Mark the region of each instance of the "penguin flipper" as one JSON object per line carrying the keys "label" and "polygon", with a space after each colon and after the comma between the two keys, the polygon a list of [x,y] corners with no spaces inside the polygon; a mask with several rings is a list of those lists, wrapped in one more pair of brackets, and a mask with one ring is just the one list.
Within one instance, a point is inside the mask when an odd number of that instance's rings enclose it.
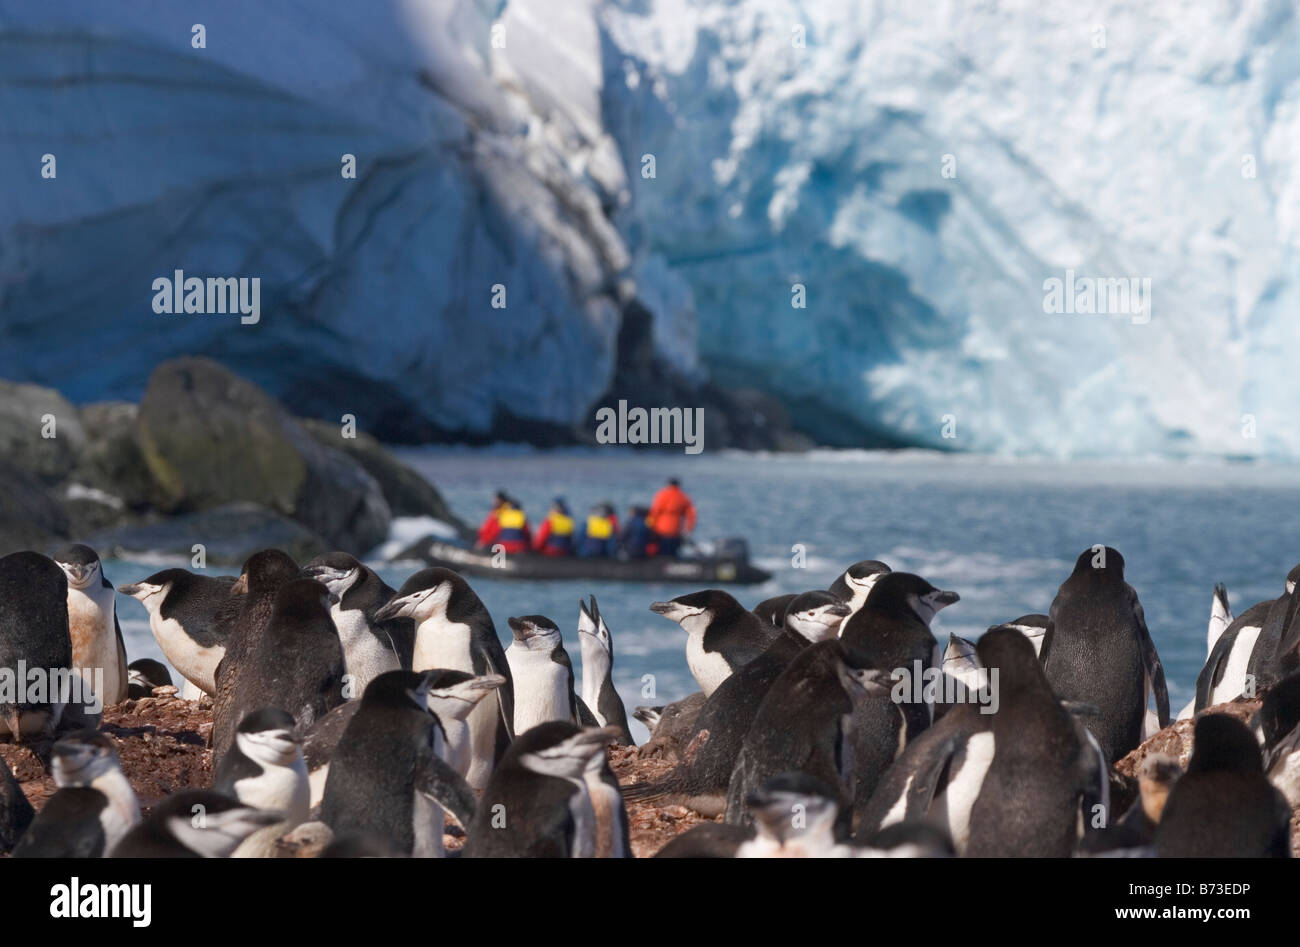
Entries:
{"label": "penguin flipper", "polygon": [[1215,687],[1221,682],[1226,670],[1229,656],[1235,644],[1240,629],[1230,628],[1220,636],[1197,678],[1196,685],[1194,711],[1199,712],[1208,706]]}
{"label": "penguin flipper", "polygon": [[431,753],[424,756],[416,776],[416,789],[427,796],[448,812],[468,832],[477,810],[477,798],[463,777],[438,756]]}
{"label": "penguin flipper", "polygon": [[513,728],[514,705],[513,680],[504,652],[498,643],[495,649],[485,648],[475,650],[472,659],[475,675],[482,676],[493,674],[500,675],[506,679],[504,684],[496,689],[495,693],[500,713],[499,735],[497,751],[498,762],[504,752],[504,748],[516,735]]}
{"label": "penguin flipper", "polygon": [[1275,765],[1279,764],[1292,754],[1300,751],[1300,724],[1280,739],[1271,747],[1266,750],[1264,756],[1264,768],[1266,773],[1271,772]]}
{"label": "penguin flipper", "polygon": [[1155,694],[1158,720],[1161,728],[1167,727],[1170,722],[1169,700],[1166,680],[1162,664],[1146,624],[1143,610],[1135,590],[1130,586],[1128,590],[1134,618],[1138,623],[1145,671]]}
{"label": "penguin flipper", "polygon": [[119,620],[114,609],[114,620],[119,670],[120,694],[112,695],[112,700],[105,703],[116,703],[128,697],[129,681],[127,655]]}

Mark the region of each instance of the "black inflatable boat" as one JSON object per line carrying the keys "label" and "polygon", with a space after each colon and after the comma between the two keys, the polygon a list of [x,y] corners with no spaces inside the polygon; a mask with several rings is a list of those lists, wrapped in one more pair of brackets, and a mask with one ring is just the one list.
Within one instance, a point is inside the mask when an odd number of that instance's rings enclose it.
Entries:
{"label": "black inflatable boat", "polygon": [[657,557],[642,559],[555,557],[530,554],[502,555],[496,558],[492,553],[429,537],[414,544],[394,558],[400,560],[420,559],[429,565],[449,568],[467,576],[504,579],[543,580],[583,580],[673,583],[679,582],[697,585],[726,584],[758,584],[770,578],[771,574],[750,564],[745,541],[732,539],[720,542],[714,555],[702,557]]}

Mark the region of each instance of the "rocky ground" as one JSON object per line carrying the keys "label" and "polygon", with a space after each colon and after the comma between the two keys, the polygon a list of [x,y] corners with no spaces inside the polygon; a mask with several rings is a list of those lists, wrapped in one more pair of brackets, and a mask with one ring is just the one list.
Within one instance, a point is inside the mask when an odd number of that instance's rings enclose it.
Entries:
{"label": "rocky ground", "polygon": [[[173,791],[210,786],[212,776],[209,743],[212,727],[210,701],[190,702],[175,697],[175,688],[157,688],[155,697],[126,701],[105,710],[102,729],[114,740],[124,770],[145,810]],[[674,837],[708,820],[684,806],[635,803],[628,808],[632,850],[637,857],[650,857]],[[1116,764],[1112,800],[1115,811],[1123,811],[1135,797],[1137,768],[1146,756],[1158,752],[1173,756],[1185,767],[1191,752],[1192,721],[1185,719],[1162,730]],[[0,743],[0,755],[9,765],[35,809],[40,809],[55,789],[46,767],[50,744],[17,745]],[[675,765],[664,758],[641,759],[633,747],[610,747],[610,763],[621,785],[626,786],[657,779]],[[1213,708],[1246,720],[1258,709],[1259,701],[1238,701]],[[451,822],[444,842],[449,850],[458,850],[464,843],[464,832]],[[1293,849],[1300,852],[1300,811],[1293,821]],[[283,852],[288,856],[303,854],[301,850]]]}

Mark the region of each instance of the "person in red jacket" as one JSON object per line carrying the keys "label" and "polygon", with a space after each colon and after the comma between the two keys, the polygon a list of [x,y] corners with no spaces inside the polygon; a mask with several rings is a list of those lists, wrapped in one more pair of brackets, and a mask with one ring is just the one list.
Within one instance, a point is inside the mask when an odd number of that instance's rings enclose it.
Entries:
{"label": "person in red jacket", "polygon": [[498,509],[495,523],[487,523],[479,538],[479,545],[494,550],[498,546],[508,554],[526,553],[530,546],[530,532],[526,515],[520,506],[514,500],[506,499]]}
{"label": "person in red jacket", "polygon": [[681,488],[678,479],[672,478],[654,497],[647,519],[647,524],[656,535],[659,555],[675,556],[683,538],[694,530],[696,522],[696,509],[690,497]]}
{"label": "person in red jacket", "polygon": [[485,547],[491,537],[495,536],[498,529],[498,517],[501,509],[508,499],[507,494],[502,490],[498,490],[494,495],[493,503],[490,511],[485,518],[479,529],[476,541],[476,547]]}
{"label": "person in red jacket", "polygon": [[533,540],[533,551],[548,556],[568,556],[574,553],[574,521],[563,498],[557,497],[553,502],[547,517],[535,534]]}

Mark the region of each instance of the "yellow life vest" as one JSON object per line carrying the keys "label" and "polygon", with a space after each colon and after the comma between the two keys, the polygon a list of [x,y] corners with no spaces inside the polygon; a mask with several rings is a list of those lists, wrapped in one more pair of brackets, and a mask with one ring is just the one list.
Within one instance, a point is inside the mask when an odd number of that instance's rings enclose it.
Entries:
{"label": "yellow life vest", "polygon": [[554,536],[567,536],[572,534],[574,529],[574,522],[571,517],[563,514],[553,512],[548,515],[548,520],[550,524],[550,533]]}
{"label": "yellow life vest", "polygon": [[603,516],[593,515],[588,517],[586,527],[586,532],[587,536],[595,539],[607,539],[611,537],[613,533],[613,522],[608,518]]}
{"label": "yellow life vest", "polygon": [[526,523],[526,516],[523,511],[515,508],[505,508],[498,515],[498,522],[502,529],[522,529]]}

